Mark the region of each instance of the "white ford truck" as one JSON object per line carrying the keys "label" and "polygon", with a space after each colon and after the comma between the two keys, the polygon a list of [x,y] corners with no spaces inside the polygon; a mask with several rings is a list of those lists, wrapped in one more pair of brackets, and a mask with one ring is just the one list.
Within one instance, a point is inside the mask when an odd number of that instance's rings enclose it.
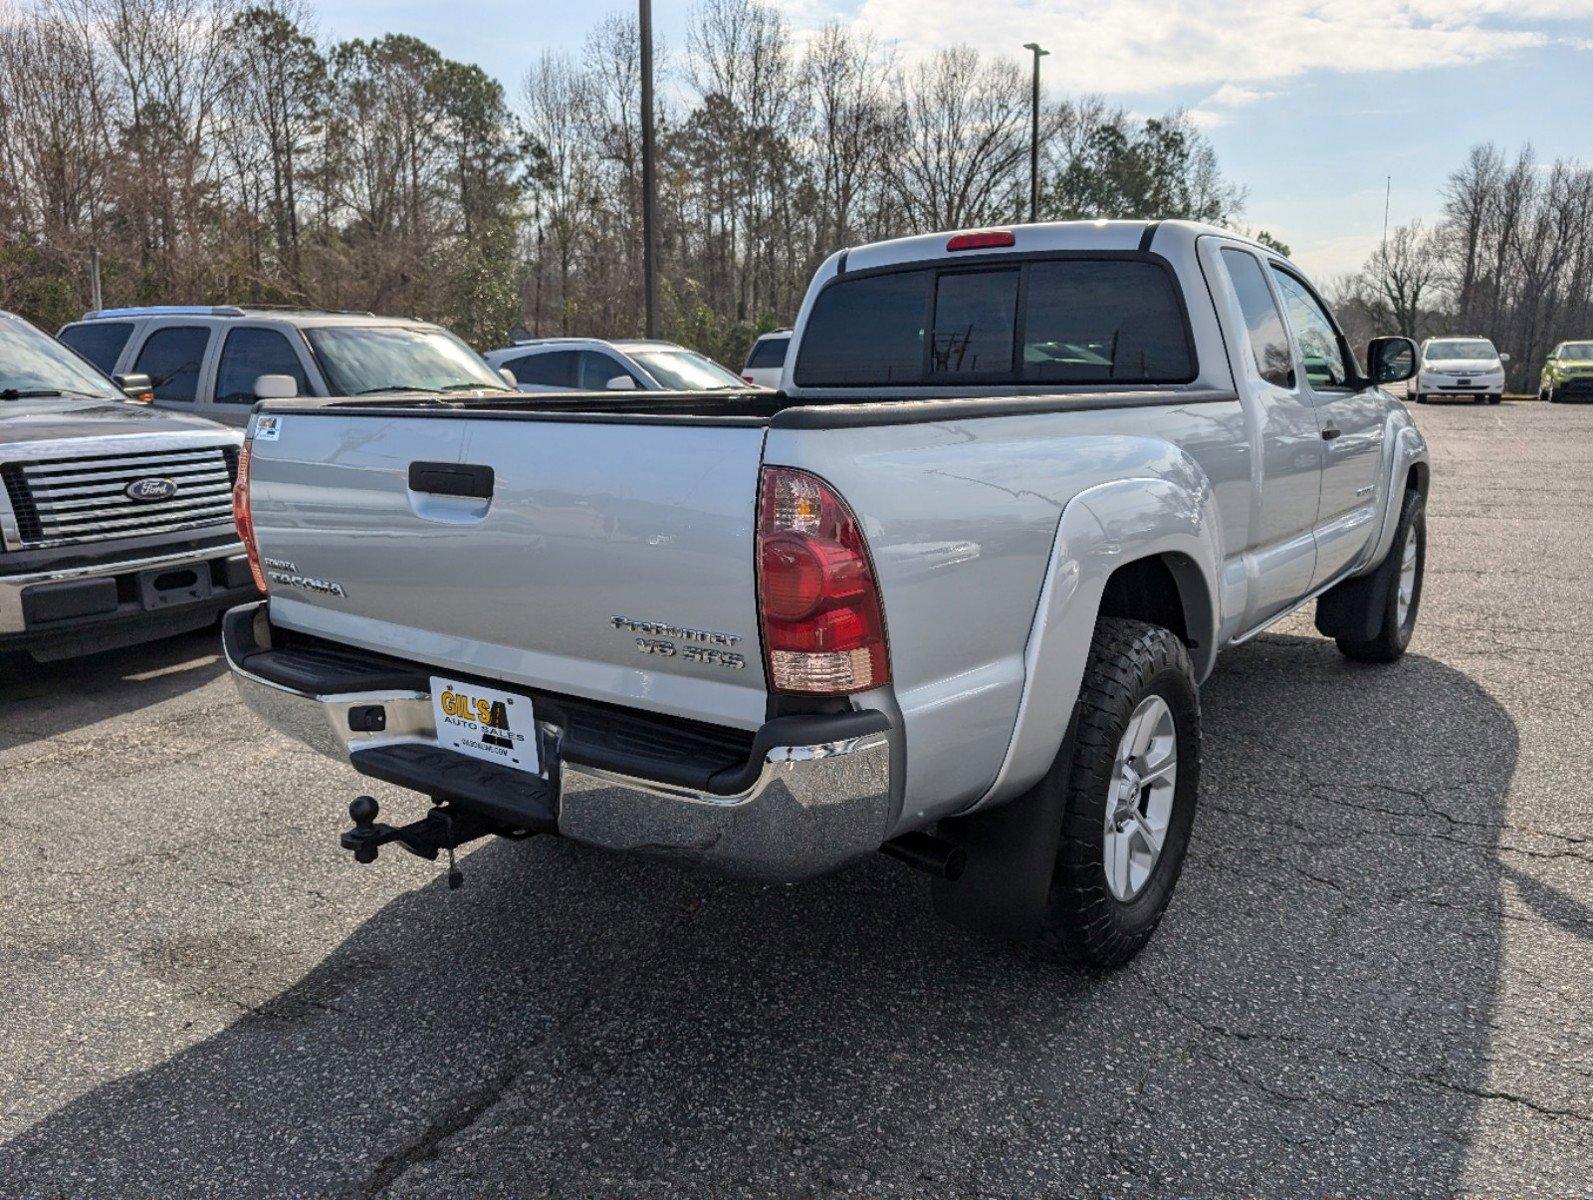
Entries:
{"label": "white ford truck", "polygon": [[1317,624],[1352,660],[1392,662],[1408,645],[1421,596],[1428,451],[1401,403],[1383,389],[1416,369],[1408,339],[1376,338],[1359,363],[1309,282],[1273,251],[1214,227],[1125,221],[1051,224],[912,237],[841,251],[819,269],[795,325],[780,392],[270,400],[257,407],[234,499],[242,532],[263,573],[270,599],[228,614],[224,645],[242,695],[268,722],[373,778],[429,796],[431,809],[403,826],[378,822],[375,801],[358,797],[342,845],[367,863],[388,843],[432,859],[474,836],[546,833],[773,881],[807,878],[883,850],[929,872],[941,916],[1100,967],[1126,961],[1152,933],[1177,881],[1196,809],[1201,734],[1197,689],[1219,653],[1314,598]]}

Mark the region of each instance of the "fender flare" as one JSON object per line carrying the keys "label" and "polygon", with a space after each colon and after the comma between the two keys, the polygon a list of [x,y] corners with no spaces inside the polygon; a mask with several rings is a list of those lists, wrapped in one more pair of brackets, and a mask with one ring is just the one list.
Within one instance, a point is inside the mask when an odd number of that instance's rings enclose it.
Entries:
{"label": "fender flare", "polygon": [[1046,774],[1057,756],[1079,692],[1102,599],[1108,579],[1121,566],[1158,556],[1170,567],[1179,586],[1197,679],[1204,680],[1216,658],[1220,614],[1221,521],[1209,481],[1186,459],[1187,471],[1178,472],[1179,478],[1130,476],[1080,491],[1063,509],[1024,655],[1025,681],[1006,755],[991,786],[963,815],[991,808],[1028,791]]}
{"label": "fender flare", "polygon": [[1430,460],[1427,443],[1402,408],[1390,413],[1384,444],[1389,447],[1388,461],[1383,474],[1382,516],[1377,537],[1369,542],[1362,558],[1351,573],[1351,577],[1364,575],[1376,569],[1389,552],[1400,515],[1405,479],[1413,465],[1420,463],[1426,466]]}

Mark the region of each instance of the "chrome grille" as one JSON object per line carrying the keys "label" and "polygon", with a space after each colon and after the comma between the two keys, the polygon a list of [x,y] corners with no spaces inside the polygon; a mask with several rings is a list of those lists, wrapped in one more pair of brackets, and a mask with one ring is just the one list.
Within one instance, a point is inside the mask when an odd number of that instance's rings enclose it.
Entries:
{"label": "chrome grille", "polygon": [[[231,488],[236,469],[236,453],[229,447],[195,448],[4,464],[0,472],[15,515],[23,548],[73,544],[163,533],[231,521]],[[150,478],[169,480],[177,487],[172,497],[152,502],[135,501],[126,493],[130,484]]]}

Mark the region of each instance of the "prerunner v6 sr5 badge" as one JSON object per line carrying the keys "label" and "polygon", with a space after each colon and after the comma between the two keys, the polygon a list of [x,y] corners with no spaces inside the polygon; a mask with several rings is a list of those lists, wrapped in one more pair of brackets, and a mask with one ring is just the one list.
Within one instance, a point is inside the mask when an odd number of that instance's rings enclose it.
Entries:
{"label": "prerunner v6 sr5 badge", "polygon": [[539,768],[532,701],[526,696],[439,677],[431,677],[431,689],[438,744],[442,747],[517,770],[536,772]]}

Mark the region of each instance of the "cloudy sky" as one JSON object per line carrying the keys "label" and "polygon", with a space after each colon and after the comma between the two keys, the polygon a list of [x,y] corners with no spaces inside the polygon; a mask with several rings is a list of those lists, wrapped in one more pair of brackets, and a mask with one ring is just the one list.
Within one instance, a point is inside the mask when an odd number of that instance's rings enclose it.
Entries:
{"label": "cloudy sky", "polygon": [[[1214,141],[1224,170],[1249,191],[1244,223],[1271,231],[1291,245],[1303,266],[1321,277],[1355,269],[1382,233],[1385,180],[1392,175],[1392,220],[1434,217],[1443,180],[1476,141],[1492,140],[1511,148],[1530,140],[1545,160],[1559,155],[1593,162],[1593,0],[1020,0],[776,0],[799,34],[833,20],[860,23],[909,58],[958,41],[1024,59],[1023,43],[1036,40],[1053,52],[1044,65],[1047,89],[1061,93],[1097,92],[1142,114],[1187,107]],[[404,31],[425,38],[451,57],[479,63],[515,91],[526,67],[544,48],[577,48],[588,27],[605,11],[631,9],[627,3],[482,0],[447,6],[432,0],[320,0],[315,6],[325,34],[338,38]],[[690,0],[654,0],[656,27],[664,44],[682,47]]]}

